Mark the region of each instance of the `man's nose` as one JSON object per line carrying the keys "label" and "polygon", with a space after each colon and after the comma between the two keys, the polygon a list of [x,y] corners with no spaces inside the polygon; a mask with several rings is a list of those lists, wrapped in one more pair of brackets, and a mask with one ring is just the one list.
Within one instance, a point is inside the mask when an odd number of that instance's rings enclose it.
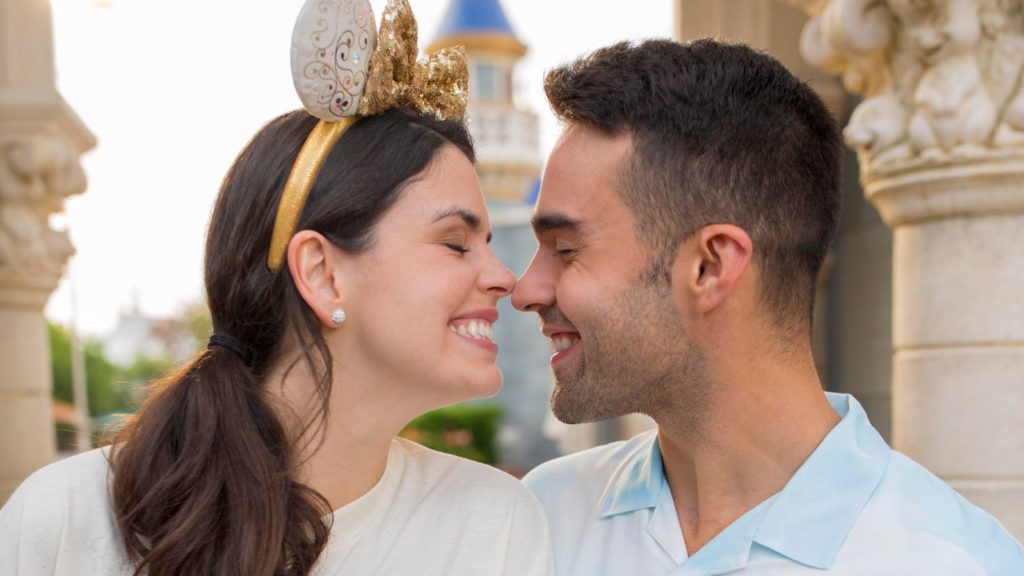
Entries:
{"label": "man's nose", "polygon": [[555,285],[553,272],[548,265],[546,267],[539,254],[535,254],[533,259],[527,269],[518,281],[513,291],[511,300],[513,305],[517,310],[525,312],[536,312],[555,304]]}

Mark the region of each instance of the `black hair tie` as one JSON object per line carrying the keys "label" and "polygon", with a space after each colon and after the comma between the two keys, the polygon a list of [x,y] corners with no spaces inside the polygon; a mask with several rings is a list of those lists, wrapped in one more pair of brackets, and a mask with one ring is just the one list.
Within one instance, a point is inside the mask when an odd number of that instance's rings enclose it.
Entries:
{"label": "black hair tie", "polygon": [[246,365],[250,366],[254,363],[255,355],[251,348],[244,345],[237,339],[227,334],[214,333],[210,338],[208,342],[207,348],[221,347],[229,350],[236,354]]}

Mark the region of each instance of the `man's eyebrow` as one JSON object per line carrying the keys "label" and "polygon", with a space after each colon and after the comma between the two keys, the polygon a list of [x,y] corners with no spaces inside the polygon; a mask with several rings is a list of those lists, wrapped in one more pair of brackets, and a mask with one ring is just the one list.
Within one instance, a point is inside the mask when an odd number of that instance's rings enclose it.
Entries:
{"label": "man's eyebrow", "polygon": [[[479,216],[465,209],[458,207],[452,207],[439,211],[432,220],[432,224],[451,218],[461,219],[471,229],[475,231],[479,229],[481,225],[481,220]],[[492,233],[488,232],[486,240],[489,244],[492,238]]]}
{"label": "man's eyebrow", "polygon": [[561,231],[576,232],[580,227],[580,222],[577,220],[562,214],[537,214],[532,219],[532,225],[536,234],[540,234],[557,230]]}

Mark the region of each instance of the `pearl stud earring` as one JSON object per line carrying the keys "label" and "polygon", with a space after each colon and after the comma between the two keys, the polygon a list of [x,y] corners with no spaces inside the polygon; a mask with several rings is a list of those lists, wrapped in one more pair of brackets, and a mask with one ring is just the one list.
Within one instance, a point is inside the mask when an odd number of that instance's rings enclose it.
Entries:
{"label": "pearl stud earring", "polygon": [[344,322],[346,318],[346,313],[340,308],[335,308],[331,313],[331,320],[335,325],[339,325]]}

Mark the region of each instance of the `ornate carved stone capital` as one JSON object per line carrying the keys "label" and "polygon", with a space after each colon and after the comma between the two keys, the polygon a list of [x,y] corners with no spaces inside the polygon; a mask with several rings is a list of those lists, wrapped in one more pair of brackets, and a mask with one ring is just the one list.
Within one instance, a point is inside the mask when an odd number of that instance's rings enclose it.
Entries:
{"label": "ornate carved stone capital", "polygon": [[50,217],[62,210],[65,198],[85,191],[86,179],[79,162],[80,155],[96,145],[95,138],[51,86],[0,90],[0,306],[17,307],[41,310],[59,281],[68,258],[74,253],[66,232],[51,229]]}
{"label": "ornate carved stone capital", "polygon": [[67,259],[74,252],[66,232],[51,229],[49,221],[51,215],[62,210],[64,201],[69,196],[83,192],[86,186],[85,175],[78,161],[78,153],[60,138],[44,134],[16,136],[0,136],[0,297],[6,304],[40,308],[58,283]]}
{"label": "ornate carved stone capital", "polygon": [[[806,59],[830,72],[841,74],[846,88],[864,95],[864,101],[855,109],[843,134],[848,144],[859,152],[863,181],[869,194],[887,190],[886,182],[902,189],[909,179],[962,179],[964,171],[982,174],[987,178],[1018,171],[1024,166],[1024,87],[1020,84],[1024,62],[1024,11],[1021,0],[786,0],[807,10],[811,17],[802,33],[801,52]],[[1020,192],[1004,208],[1013,210],[1021,207]],[[947,199],[950,206],[958,203],[954,198]]]}

